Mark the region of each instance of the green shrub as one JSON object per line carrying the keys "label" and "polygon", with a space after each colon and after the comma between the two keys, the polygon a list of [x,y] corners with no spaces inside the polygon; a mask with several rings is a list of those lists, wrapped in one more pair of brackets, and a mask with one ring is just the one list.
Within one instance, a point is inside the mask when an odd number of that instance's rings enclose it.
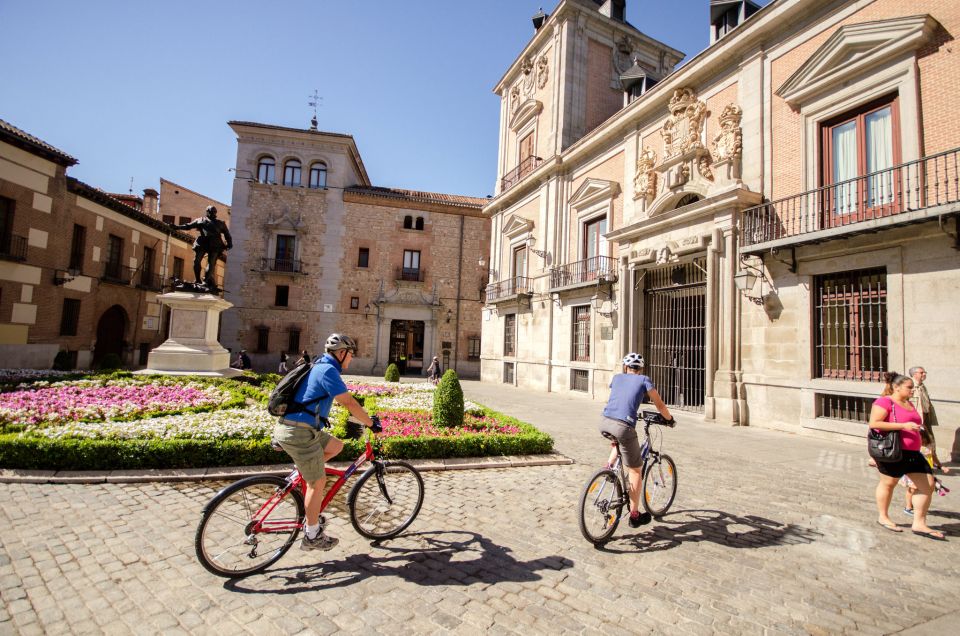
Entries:
{"label": "green shrub", "polygon": [[99,361],[97,366],[99,369],[107,371],[112,370],[119,369],[123,366],[121,358],[116,353],[108,353]]}
{"label": "green shrub", "polygon": [[389,382],[399,382],[400,378],[400,373],[398,368],[395,363],[390,363],[386,369],[384,379]]}
{"label": "green shrub", "polygon": [[458,427],[463,425],[464,419],[464,395],[455,370],[448,369],[443,375],[434,393],[433,418],[435,426]]}

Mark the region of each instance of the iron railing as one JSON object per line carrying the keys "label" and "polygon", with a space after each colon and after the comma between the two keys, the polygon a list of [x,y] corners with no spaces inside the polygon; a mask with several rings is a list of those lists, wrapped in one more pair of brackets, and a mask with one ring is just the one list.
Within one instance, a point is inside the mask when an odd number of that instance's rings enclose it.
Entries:
{"label": "iron railing", "polygon": [[848,228],[852,232],[857,231],[857,224],[931,207],[960,201],[960,147],[893,167],[750,208],[743,212],[743,245],[748,246],[834,228]]}
{"label": "iron railing", "polygon": [[25,261],[27,252],[27,238],[19,235],[11,234],[0,238],[0,259],[19,261]]}
{"label": "iron railing", "polygon": [[141,271],[138,278],[137,287],[148,290],[155,291],[162,291],[164,286],[163,279],[159,274],[147,271]]}
{"label": "iron railing", "polygon": [[424,282],[425,278],[425,269],[419,268],[409,268],[399,267],[395,269],[394,280],[414,282]]}
{"label": "iron railing", "polygon": [[529,156],[523,160],[513,169],[504,175],[501,179],[501,192],[506,191],[536,169],[542,162],[542,158],[535,156]]}
{"label": "iron railing", "polygon": [[110,262],[106,262],[101,277],[101,281],[124,285],[129,285],[132,281],[135,270],[131,268],[122,266],[117,263]]}
{"label": "iron railing", "polygon": [[550,288],[554,289],[595,282],[599,279],[612,280],[616,273],[616,260],[610,257],[602,256],[598,256],[553,268],[550,273]]}
{"label": "iron railing", "polygon": [[521,294],[532,293],[532,280],[526,277],[517,276],[489,284],[486,289],[486,302],[492,302]]}
{"label": "iron railing", "polygon": [[280,259],[262,258],[260,269],[262,271],[290,273],[302,273],[302,261],[295,259]]}

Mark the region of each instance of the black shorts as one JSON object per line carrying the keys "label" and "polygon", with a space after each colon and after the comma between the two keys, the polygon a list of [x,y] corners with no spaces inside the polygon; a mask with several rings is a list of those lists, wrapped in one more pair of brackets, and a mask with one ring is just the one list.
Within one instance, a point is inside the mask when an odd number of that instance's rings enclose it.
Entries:
{"label": "black shorts", "polygon": [[918,451],[904,450],[900,461],[896,462],[877,462],[877,467],[879,472],[884,475],[892,477],[899,478],[906,474],[925,473],[932,474],[932,469],[922,454]]}

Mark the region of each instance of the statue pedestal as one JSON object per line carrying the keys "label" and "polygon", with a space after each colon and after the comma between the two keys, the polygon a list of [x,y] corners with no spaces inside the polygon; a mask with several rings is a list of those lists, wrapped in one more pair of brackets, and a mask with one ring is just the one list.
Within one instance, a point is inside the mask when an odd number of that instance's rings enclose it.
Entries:
{"label": "statue pedestal", "polygon": [[158,299],[162,304],[170,307],[171,312],[169,336],[167,340],[149,353],[147,368],[137,373],[155,373],[179,375],[189,374],[222,377],[230,377],[240,374],[239,370],[230,368],[230,353],[219,344],[217,337],[220,313],[233,305],[229,302],[215,295],[180,291],[162,294]]}

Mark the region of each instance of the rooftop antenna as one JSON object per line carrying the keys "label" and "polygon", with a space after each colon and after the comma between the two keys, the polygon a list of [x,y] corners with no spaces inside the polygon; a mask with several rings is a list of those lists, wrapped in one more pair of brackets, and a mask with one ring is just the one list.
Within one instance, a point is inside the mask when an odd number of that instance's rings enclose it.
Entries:
{"label": "rooftop antenna", "polygon": [[317,88],[315,89],[312,95],[309,95],[310,100],[307,105],[313,107],[313,116],[311,120],[311,125],[310,130],[316,131],[318,123],[317,116],[317,109],[323,97],[319,96]]}
{"label": "rooftop antenna", "polygon": [[134,177],[131,177],[130,179],[129,194],[133,194],[133,189]]}

